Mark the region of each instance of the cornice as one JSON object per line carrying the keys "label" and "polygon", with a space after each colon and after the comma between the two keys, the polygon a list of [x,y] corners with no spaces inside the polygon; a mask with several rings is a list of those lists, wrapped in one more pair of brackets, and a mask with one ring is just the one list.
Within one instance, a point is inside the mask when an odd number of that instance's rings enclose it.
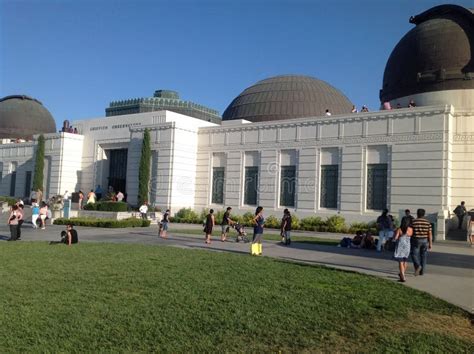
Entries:
{"label": "cornice", "polygon": [[247,131],[296,127],[304,127],[346,123],[357,122],[367,122],[392,118],[420,117],[441,114],[452,113],[452,106],[431,106],[429,107],[423,107],[389,110],[364,113],[353,113],[349,115],[340,116],[322,117],[316,117],[302,118],[283,121],[276,121],[251,123],[243,124],[238,126],[224,127],[226,126],[207,127],[199,128],[199,134],[219,133],[241,131]]}
{"label": "cornice", "polygon": [[277,142],[251,143],[232,145],[226,145],[222,144],[209,146],[204,144],[199,147],[199,150],[205,151],[232,150],[253,150],[270,149],[293,148],[327,146],[358,145],[364,145],[407,142],[434,141],[442,141],[444,133],[425,133],[421,134],[416,134],[393,135],[389,136],[385,135],[380,135],[364,137],[349,137],[340,139],[338,138],[330,138],[318,140],[287,141]]}

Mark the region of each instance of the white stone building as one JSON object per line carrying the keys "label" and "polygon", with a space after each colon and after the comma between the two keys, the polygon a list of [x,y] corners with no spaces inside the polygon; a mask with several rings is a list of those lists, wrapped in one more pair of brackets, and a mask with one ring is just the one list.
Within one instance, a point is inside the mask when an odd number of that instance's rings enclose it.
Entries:
{"label": "white stone building", "polygon": [[[183,207],[220,209],[230,205],[237,214],[255,210],[256,205],[263,205],[266,215],[280,216],[285,207],[300,217],[342,215],[349,222],[374,220],[386,206],[395,216],[405,209],[425,208],[437,226],[437,239],[445,239],[449,214],[462,199],[470,209],[474,207],[474,91],[472,49],[473,35],[473,12],[457,6],[446,5],[431,9],[411,20],[417,25],[396,46],[387,64],[380,98],[393,108],[399,104],[406,108],[356,113],[350,113],[352,104],[340,91],[320,80],[302,76],[280,76],[261,81],[243,91],[228,107],[220,124],[178,113],[173,109],[73,121],[79,134],[46,132],[45,191],[46,196],[80,190],[87,191],[100,185],[105,188],[110,185],[127,193],[129,203],[136,204],[138,189],[138,167],[144,128],[150,129],[152,144],[152,159],[150,203],[176,211]],[[28,142],[0,144],[0,195],[28,196],[31,185],[36,140]],[[4,105],[13,103],[7,97],[0,104],[0,130],[13,120],[6,117]],[[457,44],[448,57],[434,48],[449,47],[453,43]],[[0,137],[13,137],[14,128],[0,131]],[[406,50],[414,45],[418,48],[416,54]],[[31,104],[30,100],[24,98],[18,105]],[[417,103],[417,107],[407,107],[411,99]],[[410,59],[417,55],[416,66]],[[148,106],[154,100],[145,98]],[[29,113],[21,112],[19,120]],[[183,102],[173,101],[179,108]],[[332,116],[324,115],[327,108]],[[143,102],[134,100],[123,104]]]}

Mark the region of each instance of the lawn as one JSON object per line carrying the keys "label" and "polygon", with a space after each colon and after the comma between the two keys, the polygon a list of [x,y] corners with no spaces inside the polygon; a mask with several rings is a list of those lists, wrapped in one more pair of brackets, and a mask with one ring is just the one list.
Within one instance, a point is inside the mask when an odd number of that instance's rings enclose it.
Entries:
{"label": "lawn", "polygon": [[157,246],[83,243],[73,247],[50,246],[45,243],[24,241],[13,243],[1,242],[0,247],[2,265],[0,269],[2,309],[0,313],[0,325],[4,332],[0,339],[0,352],[96,352],[100,351],[123,352],[151,351],[168,352],[289,352],[314,351],[337,352],[474,352],[474,332],[468,315],[461,310],[429,295],[392,282],[368,276],[321,267],[296,264],[262,257]]}
{"label": "lawn", "polygon": [[[336,246],[340,243],[340,240],[337,240],[315,236],[296,236],[292,235],[291,238],[292,242],[299,242],[309,244],[329,245]],[[180,228],[178,223],[177,226],[170,230],[170,234],[182,235],[199,236],[204,239],[204,234],[201,230],[193,229]],[[264,240],[280,241],[282,236],[277,232],[267,232],[267,229],[263,236]],[[216,239],[220,239],[221,233],[219,226],[219,230],[214,230],[212,237]],[[233,230],[231,228],[228,239],[232,240],[236,239],[237,233]],[[247,235],[250,241],[252,239],[252,229],[247,227]]]}

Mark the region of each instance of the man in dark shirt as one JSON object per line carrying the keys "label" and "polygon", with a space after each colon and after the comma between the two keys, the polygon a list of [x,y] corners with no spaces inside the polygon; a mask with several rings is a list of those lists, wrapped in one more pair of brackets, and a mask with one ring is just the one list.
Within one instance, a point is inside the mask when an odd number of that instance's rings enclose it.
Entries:
{"label": "man in dark shirt", "polygon": [[291,214],[287,208],[286,210],[285,208],[283,217],[281,223],[281,230],[282,242],[286,245],[290,245],[291,243],[291,227],[292,221]]}
{"label": "man in dark shirt", "polygon": [[411,238],[411,253],[415,269],[415,276],[424,274],[426,270],[426,266],[427,252],[432,249],[432,230],[431,223],[424,218],[425,214],[425,209],[417,209],[417,219],[414,220],[412,224],[413,231],[413,235]]}
{"label": "man in dark shirt", "polygon": [[72,224],[68,224],[66,228],[66,231],[62,231],[61,234],[61,241],[52,241],[48,244],[65,244],[69,246],[73,244],[77,244],[78,242],[78,234],[76,230],[74,229]]}
{"label": "man in dark shirt", "polygon": [[405,212],[405,216],[402,218],[401,223],[400,225],[403,226],[412,227],[412,224],[414,220],[414,218],[411,214],[410,210],[408,209],[406,209]]}
{"label": "man in dark shirt", "polygon": [[458,229],[462,229],[462,225],[464,217],[467,212],[464,201],[462,201],[460,205],[459,205],[454,209],[454,213],[457,217],[459,222],[458,227]]}
{"label": "man in dark shirt", "polygon": [[229,231],[229,227],[234,223],[234,221],[230,219],[230,214],[232,209],[231,207],[227,207],[226,211],[224,214],[221,225],[222,229],[221,240],[223,243],[226,239],[227,235]]}

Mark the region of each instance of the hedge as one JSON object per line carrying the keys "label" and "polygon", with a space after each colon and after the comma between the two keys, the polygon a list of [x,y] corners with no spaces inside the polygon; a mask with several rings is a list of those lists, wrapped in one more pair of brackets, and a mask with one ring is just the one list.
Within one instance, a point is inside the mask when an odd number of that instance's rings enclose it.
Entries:
{"label": "hedge", "polygon": [[[345,220],[342,216],[336,215],[323,219],[317,216],[313,216],[300,219],[294,214],[292,214],[292,230],[300,230],[322,232],[347,233],[355,233],[358,231],[369,231],[373,233],[377,233],[375,225],[375,220],[369,223],[361,222],[356,222],[346,226]],[[203,209],[200,214],[197,213],[190,208],[183,208],[178,211],[174,217],[170,218],[170,222],[185,223],[190,223],[199,224],[204,222],[208,213],[208,209]],[[241,224],[249,227],[253,226],[254,213],[248,212],[242,215],[231,215],[231,219]],[[280,229],[281,217],[277,217],[273,215],[270,215],[265,218],[265,227],[269,228]],[[225,210],[219,210],[214,212],[215,219],[217,226],[221,224]]]}
{"label": "hedge", "polygon": [[75,226],[87,226],[91,227],[114,228],[142,227],[150,227],[150,220],[146,220],[135,218],[129,218],[121,220],[106,219],[88,218],[72,218],[68,219],[64,218],[58,218],[54,220],[54,225],[64,225],[71,224]]}
{"label": "hedge", "polygon": [[7,202],[9,206],[11,206],[15,205],[17,201],[18,200],[13,197],[5,196],[0,196],[0,202]]}
{"label": "hedge", "polygon": [[128,204],[124,202],[103,201],[105,202],[103,202],[89,203],[84,206],[83,210],[101,211],[120,212],[124,212],[128,211]]}

